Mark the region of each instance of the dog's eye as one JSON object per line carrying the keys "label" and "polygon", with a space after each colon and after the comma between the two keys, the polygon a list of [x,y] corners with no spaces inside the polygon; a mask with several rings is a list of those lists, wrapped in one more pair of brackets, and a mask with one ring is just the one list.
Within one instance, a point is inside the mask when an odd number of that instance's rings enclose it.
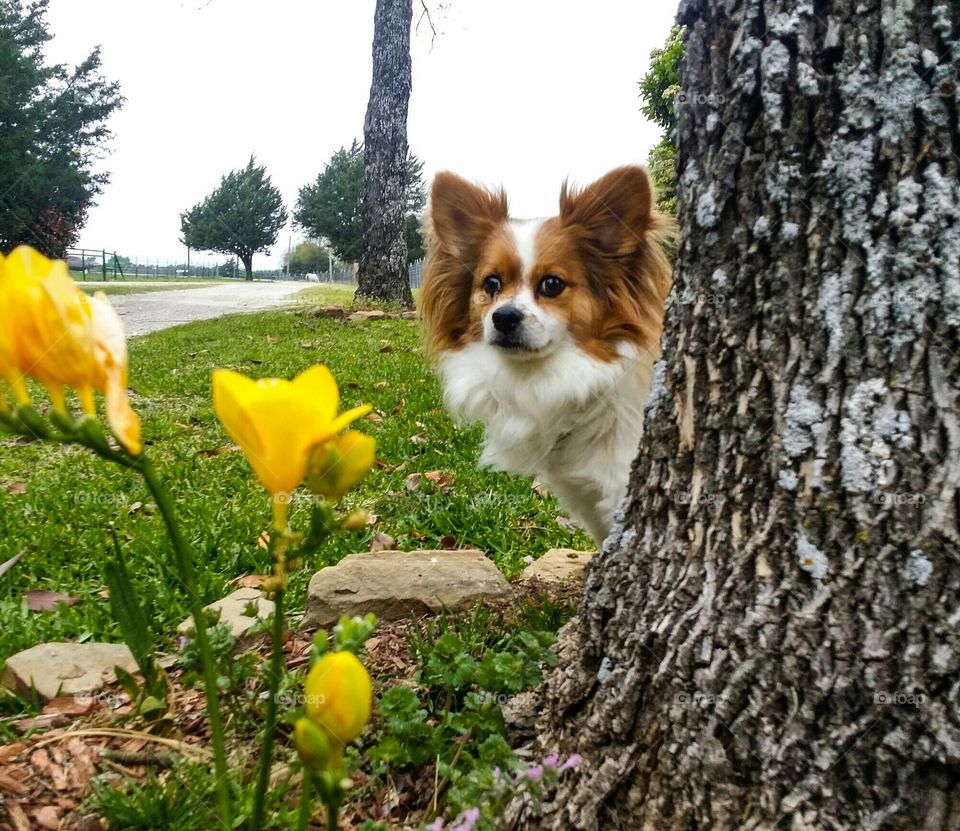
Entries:
{"label": "dog's eye", "polygon": [[537,289],[538,293],[544,296],[551,298],[556,297],[564,291],[566,285],[562,279],[556,275],[548,274],[540,279]]}
{"label": "dog's eye", "polygon": [[502,285],[502,280],[498,275],[492,274],[485,277],[483,284],[483,290],[488,296],[492,297],[501,291]]}

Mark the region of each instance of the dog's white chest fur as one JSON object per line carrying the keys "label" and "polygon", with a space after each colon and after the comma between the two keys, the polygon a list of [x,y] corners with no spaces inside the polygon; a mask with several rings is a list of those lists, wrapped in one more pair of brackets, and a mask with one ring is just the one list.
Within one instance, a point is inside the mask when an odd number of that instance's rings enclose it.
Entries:
{"label": "dog's white chest fur", "polygon": [[439,364],[447,407],[462,418],[485,425],[485,443],[481,462],[503,470],[540,478],[599,545],[610,530],[614,511],[626,490],[632,461],[636,453],[643,428],[643,407],[649,384],[653,357],[626,345],[621,350],[621,360],[609,363],[596,360],[568,341],[542,360],[522,361],[504,356],[496,347],[476,342],[442,355]]}

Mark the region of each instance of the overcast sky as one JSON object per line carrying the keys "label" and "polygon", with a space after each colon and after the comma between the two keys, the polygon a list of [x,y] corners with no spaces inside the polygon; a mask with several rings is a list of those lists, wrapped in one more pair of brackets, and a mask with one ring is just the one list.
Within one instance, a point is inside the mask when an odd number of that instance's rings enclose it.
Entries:
{"label": "overcast sky", "polygon": [[[116,251],[141,260],[183,258],[178,214],[212,191],[225,171],[242,166],[254,152],[292,208],[299,188],[316,177],[333,151],[361,137],[370,83],[374,0],[50,0],[48,57],[57,62],[76,63],[100,43],[104,75],[120,82],[127,104],[109,120],[114,134],[105,166],[112,176],[81,234],[80,245]],[[409,117],[410,148],[424,161],[426,175],[448,168],[474,180],[505,186],[515,216],[553,215],[564,176],[585,184],[620,163],[643,162],[660,135],[640,114],[637,82],[649,66],[649,51],[664,43],[678,4],[630,0],[452,0],[434,17],[439,32],[433,43],[425,22],[413,36],[413,87]],[[276,263],[298,233],[288,226],[269,257],[257,256],[255,269]]]}

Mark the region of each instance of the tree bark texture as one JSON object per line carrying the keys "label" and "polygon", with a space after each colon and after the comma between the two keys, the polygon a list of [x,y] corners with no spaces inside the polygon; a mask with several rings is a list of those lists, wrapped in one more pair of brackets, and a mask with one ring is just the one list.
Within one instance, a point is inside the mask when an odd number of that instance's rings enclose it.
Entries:
{"label": "tree bark texture", "polygon": [[405,234],[405,175],[407,155],[407,118],[411,84],[410,32],[412,19],[412,0],[376,0],[373,48],[373,77],[364,127],[364,192],[363,196],[364,246],[358,273],[358,295],[382,300],[412,308],[413,301],[409,283]]}
{"label": "tree bark texture", "polygon": [[616,527],[589,569],[581,612],[560,634],[560,664],[543,689],[537,750],[582,753],[584,761],[539,819],[520,806],[517,827],[609,831],[763,829],[960,829],[960,294],[960,93],[960,3],[923,0],[684,0],[679,13],[688,31],[679,114],[678,196],[681,236],[663,343],[647,410],[648,423]]}

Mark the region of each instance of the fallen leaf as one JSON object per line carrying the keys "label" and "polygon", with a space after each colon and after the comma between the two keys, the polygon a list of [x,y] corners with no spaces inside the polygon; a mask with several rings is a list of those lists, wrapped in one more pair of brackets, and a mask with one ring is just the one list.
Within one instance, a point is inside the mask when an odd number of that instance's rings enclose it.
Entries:
{"label": "fallen leaf", "polygon": [[392,472],[398,468],[398,466],[392,465],[380,459],[378,459],[375,464],[378,469],[388,472]]}
{"label": "fallen leaf", "polygon": [[452,535],[448,534],[441,538],[441,547],[446,550],[452,550],[456,548],[457,543],[456,538]]}
{"label": "fallen leaf", "polygon": [[426,534],[414,529],[409,532],[409,534],[412,538],[416,540],[421,541],[427,538]]}
{"label": "fallen leaf", "polygon": [[405,410],[406,404],[405,399],[401,399],[398,403],[391,411],[391,415],[397,415],[401,413]]}
{"label": "fallen leaf", "polygon": [[378,514],[372,513],[367,513],[367,524],[372,526],[376,524],[379,519]]}
{"label": "fallen leaf", "polygon": [[260,574],[248,574],[233,579],[227,584],[236,588],[260,588],[270,577],[270,575]]}
{"label": "fallen leaf", "polygon": [[425,433],[419,433],[410,437],[410,441],[415,444],[421,445],[427,443],[428,439]]}
{"label": "fallen leaf", "polygon": [[129,506],[128,510],[128,514],[132,516],[139,512],[144,506],[144,502],[136,501]]}
{"label": "fallen leaf", "polygon": [[60,810],[56,807],[51,805],[47,805],[40,808],[34,812],[34,820],[39,828],[46,829],[49,831],[56,831],[61,827]]}
{"label": "fallen leaf", "polygon": [[72,606],[81,602],[81,598],[64,594],[59,592],[44,590],[27,590],[23,595],[27,602],[28,609],[31,611],[51,611],[56,609],[59,603],[63,603],[68,606]]}
{"label": "fallen leaf", "polygon": [[379,390],[389,388],[390,385],[388,381],[380,381],[373,384],[373,390]]}
{"label": "fallen leaf", "polygon": [[343,384],[341,384],[341,388],[356,389],[360,388],[360,384],[354,381],[350,381]]}
{"label": "fallen leaf", "polygon": [[543,483],[539,480],[535,479],[532,485],[532,489],[541,496],[545,496],[549,494],[549,488]]}
{"label": "fallen leaf", "polygon": [[374,552],[390,550],[395,550],[396,546],[396,540],[391,536],[382,532],[377,532],[374,536],[371,542],[370,552]]}
{"label": "fallen leaf", "polygon": [[273,344],[279,343],[281,340],[281,338],[267,334],[266,338],[267,342]]}
{"label": "fallen leaf", "polygon": [[233,444],[228,444],[212,449],[204,449],[196,451],[196,455],[208,457],[214,457],[240,451],[239,445]]}
{"label": "fallen leaf", "polygon": [[445,490],[449,488],[455,480],[455,474],[446,474],[439,470],[434,470],[424,474],[428,481],[434,484],[441,489]]}
{"label": "fallen leaf", "polygon": [[311,341],[304,341],[300,344],[302,348],[309,350],[313,349],[316,345]]}
{"label": "fallen leaf", "polygon": [[22,482],[15,482],[6,486],[6,490],[10,493],[16,495],[20,495],[25,494],[27,489],[25,484]]}
{"label": "fallen leaf", "polygon": [[381,341],[380,353],[393,353],[394,349],[393,345],[388,341]]}
{"label": "fallen leaf", "polygon": [[26,749],[27,745],[23,742],[16,742],[0,746],[0,765],[6,765],[15,759]]}
{"label": "fallen leaf", "polygon": [[405,486],[410,491],[416,491],[421,486],[422,474],[416,472],[408,475],[405,479]]}
{"label": "fallen leaf", "polygon": [[270,535],[268,531],[263,531],[258,539],[257,544],[258,548],[265,550],[269,550]]}
{"label": "fallen leaf", "polygon": [[364,417],[366,420],[378,423],[382,421],[382,416],[375,411],[372,411]]}
{"label": "fallen leaf", "polygon": [[249,359],[250,363],[251,363],[255,365],[260,365],[264,363],[263,359],[255,358],[251,358]]}

